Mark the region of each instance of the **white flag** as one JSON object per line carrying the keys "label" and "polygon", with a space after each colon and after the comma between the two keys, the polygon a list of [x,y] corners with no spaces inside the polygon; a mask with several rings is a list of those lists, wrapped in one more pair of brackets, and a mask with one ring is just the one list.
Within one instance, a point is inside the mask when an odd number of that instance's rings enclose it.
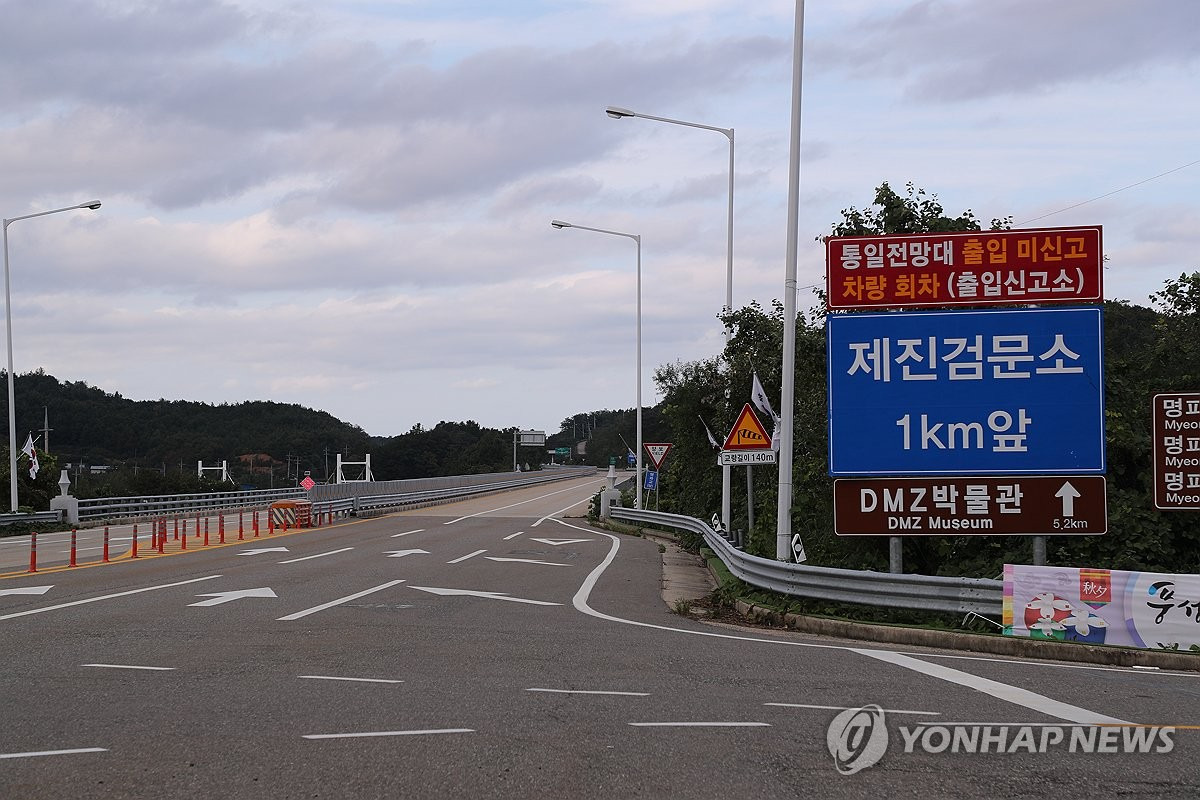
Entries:
{"label": "white flag", "polygon": [[779,420],[771,405],[764,389],[755,371],[753,374],[751,400],[754,405],[759,411],[775,420]]}
{"label": "white flag", "polygon": [[29,434],[26,442],[22,449],[22,453],[28,457],[30,461],[29,473],[31,479],[35,479],[40,468],[36,449],[31,434]]}
{"label": "white flag", "polygon": [[713,448],[719,450],[721,449],[721,444],[716,440],[711,431],[703,419],[704,418],[698,416],[705,430],[708,440]]}

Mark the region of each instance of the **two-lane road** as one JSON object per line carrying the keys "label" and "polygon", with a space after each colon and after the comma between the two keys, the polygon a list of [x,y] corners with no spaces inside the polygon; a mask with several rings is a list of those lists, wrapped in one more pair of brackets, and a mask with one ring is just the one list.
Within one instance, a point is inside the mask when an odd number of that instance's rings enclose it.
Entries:
{"label": "two-lane road", "polygon": [[[1142,796],[1191,796],[1200,784],[1194,735],[1181,730],[1168,754],[905,754],[898,735],[880,763],[853,776],[838,775],[826,745],[826,729],[839,709],[877,703],[893,726],[935,722],[1200,724],[1200,684],[1195,676],[993,659],[948,652],[903,653],[859,643],[698,622],[672,614],[660,597],[661,555],[655,543],[590,528],[581,517],[601,480],[589,478],[172,556],[0,581],[0,651],[3,655],[0,791],[2,797],[583,797],[859,797],[888,791],[939,797],[1045,796],[1070,792],[1079,780],[1100,780],[1107,795],[1126,790]],[[47,585],[42,594],[4,594],[4,590]]]}

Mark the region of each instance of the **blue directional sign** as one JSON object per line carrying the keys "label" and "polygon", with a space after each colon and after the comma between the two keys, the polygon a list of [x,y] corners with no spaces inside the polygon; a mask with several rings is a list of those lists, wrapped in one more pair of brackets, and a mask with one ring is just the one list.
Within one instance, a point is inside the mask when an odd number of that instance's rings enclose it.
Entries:
{"label": "blue directional sign", "polygon": [[827,317],[829,450],[831,475],[912,475],[1098,473],[1105,471],[1102,314],[1100,308],[1075,308],[835,314]]}
{"label": "blue directional sign", "polygon": [[658,472],[650,470],[645,472],[644,479],[644,489],[649,491],[652,490],[657,490],[658,484]]}

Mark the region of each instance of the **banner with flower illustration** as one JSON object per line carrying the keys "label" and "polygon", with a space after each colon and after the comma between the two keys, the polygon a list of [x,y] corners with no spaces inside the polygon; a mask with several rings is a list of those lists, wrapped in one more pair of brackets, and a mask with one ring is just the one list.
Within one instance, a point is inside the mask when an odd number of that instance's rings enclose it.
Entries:
{"label": "banner with flower illustration", "polygon": [[1098,569],[1013,565],[1004,565],[1003,626],[1006,635],[1154,649],[1200,650],[1200,576]]}

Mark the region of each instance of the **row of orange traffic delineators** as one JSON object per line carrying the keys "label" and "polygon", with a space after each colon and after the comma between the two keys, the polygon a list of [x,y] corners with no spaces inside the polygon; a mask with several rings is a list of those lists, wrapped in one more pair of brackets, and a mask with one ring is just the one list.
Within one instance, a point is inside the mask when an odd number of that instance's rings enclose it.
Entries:
{"label": "row of orange traffic delineators", "polygon": [[[331,512],[313,514],[311,501],[289,501],[272,502],[267,513],[267,534],[272,535],[277,528],[285,532],[290,528],[319,527],[323,524],[329,524]],[[152,521],[150,551],[156,554],[165,554],[168,540],[178,542],[177,551],[187,551],[188,517],[176,517],[173,521],[173,539],[168,535],[168,520],[164,518]],[[196,516],[194,536],[203,539],[201,546],[210,546],[209,518]],[[32,532],[30,540],[30,559],[28,572],[37,573],[37,532]],[[68,567],[78,566],[76,541],[78,529],[72,528]],[[217,518],[216,533],[219,545],[226,543],[225,516],[220,513]],[[138,525],[134,524],[129,558],[139,558]],[[105,526],[101,563],[110,562],[109,541],[109,527]],[[260,537],[259,511],[251,511],[252,538]],[[246,539],[243,512],[239,511],[237,540]]]}

